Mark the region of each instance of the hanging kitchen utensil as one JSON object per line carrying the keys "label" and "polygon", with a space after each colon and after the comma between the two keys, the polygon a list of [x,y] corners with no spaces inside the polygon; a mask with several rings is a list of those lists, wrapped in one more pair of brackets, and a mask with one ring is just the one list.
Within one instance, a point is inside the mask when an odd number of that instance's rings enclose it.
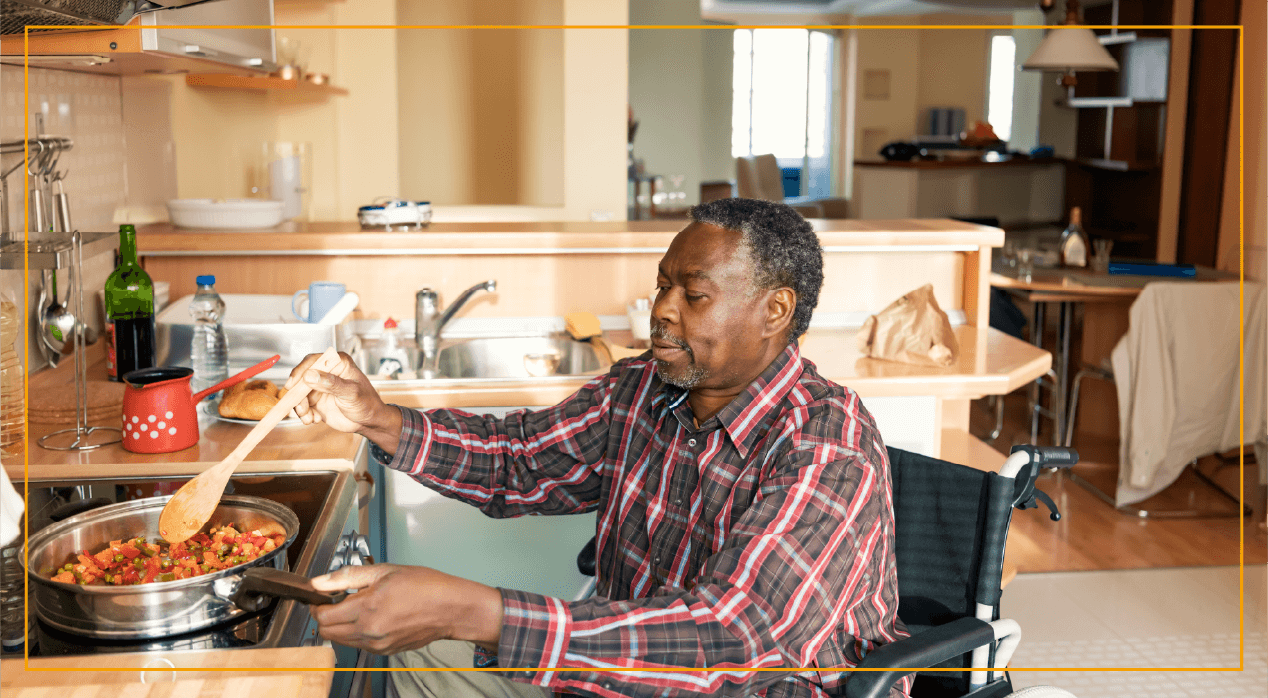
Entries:
{"label": "hanging kitchen utensil", "polygon": [[[159,520],[159,533],[166,540],[174,544],[185,540],[199,531],[212,515],[234,470],[266,435],[312,391],[306,381],[299,381],[265,415],[236,448],[221,462],[205,471],[181,487],[164,507]],[[310,368],[328,373],[339,363],[339,355],[333,347],[325,351]]]}
{"label": "hanging kitchen utensil", "polygon": [[271,367],[280,359],[280,355],[275,355],[202,391],[191,394],[190,384],[193,370],[185,367],[162,367],[142,369],[124,374],[123,379],[125,386],[123,401],[123,445],[126,450],[138,453],[169,453],[185,449],[198,443],[199,434],[196,408],[199,402],[206,396],[252,377]]}
{"label": "hanging kitchen utensil", "polygon": [[54,229],[59,232],[68,233],[73,230],[71,220],[68,198],[64,191],[63,184],[67,171],[59,171],[53,181],[57,190],[54,195],[53,207]]}
{"label": "hanging kitchen utensil", "polygon": [[51,366],[56,367],[63,355],[69,353],[76,330],[76,318],[65,305],[60,302],[57,287],[56,270],[47,270],[44,277],[46,282],[51,278],[51,292],[46,301],[40,303],[40,344],[46,349],[45,358]]}

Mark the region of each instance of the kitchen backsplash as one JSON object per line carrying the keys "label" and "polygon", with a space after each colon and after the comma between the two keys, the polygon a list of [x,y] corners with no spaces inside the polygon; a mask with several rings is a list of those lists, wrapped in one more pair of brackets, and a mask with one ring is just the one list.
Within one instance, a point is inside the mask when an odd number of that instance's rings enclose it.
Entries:
{"label": "kitchen backsplash", "polygon": [[[126,164],[127,154],[124,134],[121,79],[117,76],[97,75],[31,68],[29,72],[30,126],[32,136],[35,129],[34,113],[44,115],[44,134],[71,137],[74,147],[62,155],[57,167],[67,172],[64,183],[74,226],[82,231],[110,231],[118,228],[113,223],[115,209],[124,202],[127,190]],[[0,69],[0,103],[3,107],[0,123],[0,137],[5,141],[23,139],[26,110],[22,67],[3,65]],[[85,261],[86,301],[91,304],[88,321],[100,328],[95,291],[102,287],[113,266],[113,254],[103,254]],[[28,328],[33,327],[34,308],[40,288],[39,274],[32,272],[29,285],[23,283],[23,271],[2,270],[0,274],[0,287],[20,302],[24,288],[29,294]],[[9,176],[10,231],[22,229],[26,185],[20,168]],[[68,283],[65,270],[58,275],[59,288],[64,298]],[[29,370],[41,368],[45,364],[37,353],[30,358]],[[6,155],[2,165],[7,169],[17,161]]]}

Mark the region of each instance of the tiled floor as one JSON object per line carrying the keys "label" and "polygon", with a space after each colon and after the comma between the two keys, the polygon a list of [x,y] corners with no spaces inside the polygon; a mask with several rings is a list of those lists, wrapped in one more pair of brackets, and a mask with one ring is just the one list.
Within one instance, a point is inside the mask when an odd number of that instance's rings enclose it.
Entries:
{"label": "tiled floor", "polygon": [[[1268,567],[1258,565],[1245,568],[1245,637],[1243,670],[1237,671],[1240,649],[1238,567],[1185,568],[1021,574],[1004,590],[1002,616],[1019,621],[1023,631],[1023,639],[1010,666],[1037,670],[1011,672],[1015,688],[1047,684],[1068,690],[1080,698],[1113,698],[1268,697]],[[1204,669],[1208,671],[1106,671],[1111,668],[1154,668]],[[1102,671],[1056,671],[1080,667],[1098,668]]]}

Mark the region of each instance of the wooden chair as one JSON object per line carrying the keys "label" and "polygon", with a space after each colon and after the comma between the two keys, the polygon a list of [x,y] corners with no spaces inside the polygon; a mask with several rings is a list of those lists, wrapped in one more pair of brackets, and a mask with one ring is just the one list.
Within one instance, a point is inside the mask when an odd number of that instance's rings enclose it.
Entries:
{"label": "wooden chair", "polygon": [[837,219],[850,218],[849,199],[839,198],[784,197],[782,173],[775,156],[770,154],[736,157],[737,193],[739,197],[786,203],[807,218],[830,218]]}

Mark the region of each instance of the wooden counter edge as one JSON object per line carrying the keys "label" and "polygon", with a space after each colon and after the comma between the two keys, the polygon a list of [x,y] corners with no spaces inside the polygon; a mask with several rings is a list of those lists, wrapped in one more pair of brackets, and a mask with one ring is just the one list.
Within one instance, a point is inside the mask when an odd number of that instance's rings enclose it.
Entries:
{"label": "wooden counter edge", "polygon": [[[216,463],[203,462],[153,463],[145,462],[105,464],[100,463],[52,465],[44,464],[31,466],[31,481],[78,479],[113,479],[133,477],[179,477],[199,474]],[[352,471],[356,465],[352,460],[341,458],[322,459],[245,461],[236,469],[236,473],[271,473],[333,470],[338,471]],[[14,482],[25,480],[24,463],[4,463],[5,470]]]}
{"label": "wooden counter edge", "polygon": [[[300,696],[304,698],[323,698],[328,695],[333,678],[335,655],[331,647],[301,647],[297,648],[236,649],[171,652],[153,652],[42,658],[31,658],[27,669],[22,658],[0,660],[0,687],[11,688],[42,686],[72,686],[137,683],[140,679],[140,672],[147,663],[159,658],[166,659],[181,670],[174,673],[176,680],[195,679],[298,675],[302,677]],[[223,698],[238,698],[235,694]]]}

